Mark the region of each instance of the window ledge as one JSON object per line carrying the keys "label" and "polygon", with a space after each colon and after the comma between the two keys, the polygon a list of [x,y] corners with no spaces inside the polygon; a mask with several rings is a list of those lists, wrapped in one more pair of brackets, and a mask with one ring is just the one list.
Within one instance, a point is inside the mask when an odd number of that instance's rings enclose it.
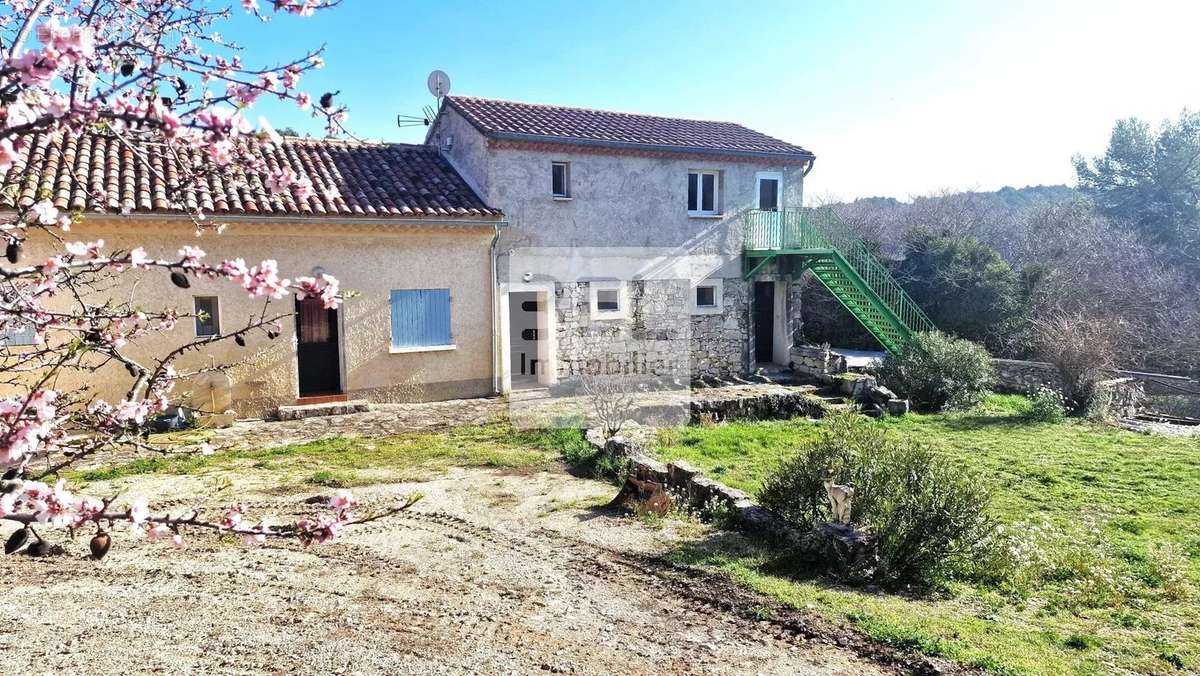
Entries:
{"label": "window ledge", "polygon": [[566,196],[552,195],[553,201],[558,201],[562,202],[571,201],[574,199],[570,196]]}
{"label": "window ledge", "polygon": [[723,214],[706,214],[702,213],[688,212],[688,218],[705,219],[721,219],[726,216]]}
{"label": "window ledge", "polygon": [[692,308],[691,314],[696,315],[713,315],[722,314],[723,308],[719,306],[697,306]]}
{"label": "window ledge", "polygon": [[627,313],[616,311],[618,312],[608,312],[602,313],[596,312],[592,312],[590,317],[592,321],[610,321],[628,319]]}
{"label": "window ledge", "polygon": [[394,354],[399,354],[429,352],[449,351],[458,349],[456,344],[450,344],[448,345],[420,346],[402,347],[389,346],[389,353]]}

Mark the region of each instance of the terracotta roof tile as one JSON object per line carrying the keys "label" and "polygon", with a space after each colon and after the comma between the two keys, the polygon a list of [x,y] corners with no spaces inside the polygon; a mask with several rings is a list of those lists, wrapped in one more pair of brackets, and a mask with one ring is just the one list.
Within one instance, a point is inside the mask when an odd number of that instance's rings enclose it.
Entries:
{"label": "terracotta roof tile", "polygon": [[[183,187],[187,167],[201,164],[200,158],[186,154],[174,159],[161,143],[137,142],[136,148],[100,133],[33,134],[25,153],[7,172],[0,171],[0,209],[11,209],[49,197],[58,208],[93,212],[182,213],[199,207],[209,214],[305,217],[484,217],[501,215],[501,211],[487,206],[434,148],[427,146],[288,138],[278,147],[248,139],[244,146],[260,156],[269,170],[288,167],[311,180],[316,194],[300,203],[290,194],[271,196],[265,185],[266,173],[247,173],[238,166]],[[336,188],[339,195],[331,197],[324,189]]]}
{"label": "terracotta roof tile", "polygon": [[463,96],[448,96],[446,102],[486,135],[505,137],[527,137],[531,140],[593,143],[721,153],[808,157],[813,155],[802,147],[782,141],[734,123],[697,120],[518,102]]}

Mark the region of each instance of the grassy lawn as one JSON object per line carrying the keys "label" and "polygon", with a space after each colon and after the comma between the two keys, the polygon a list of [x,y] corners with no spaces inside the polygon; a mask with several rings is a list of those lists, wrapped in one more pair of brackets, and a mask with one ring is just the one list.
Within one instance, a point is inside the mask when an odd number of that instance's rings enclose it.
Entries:
{"label": "grassy lawn", "polygon": [[[347,487],[378,483],[422,480],[442,474],[450,467],[488,467],[512,469],[526,469],[547,466],[557,462],[560,432],[528,432],[498,424],[485,426],[457,428],[439,432],[405,434],[378,438],[336,438],[270,448],[221,452],[210,455],[151,456],[109,467],[79,471],[71,478],[84,482],[113,480],[142,474],[159,473],[202,475],[207,472],[223,472],[232,469],[253,469],[267,471],[280,478],[281,482],[336,487]],[[164,439],[159,442],[187,442],[201,439]]]}
{"label": "grassy lawn", "polygon": [[[817,581],[798,580],[772,573],[770,553],[752,544],[721,538],[678,554],[687,560],[725,568],[747,585],[795,605],[846,618],[875,638],[1001,673],[1165,673],[1200,670],[1200,634],[1196,590],[1200,583],[1200,439],[1173,439],[1140,435],[1074,421],[1054,424],[1027,422],[1022,415],[1028,404],[1023,398],[996,396],[975,411],[960,414],[912,415],[880,422],[895,433],[924,441],[976,472],[995,489],[994,513],[1011,528],[1070,534],[1075,567],[1056,571],[1057,577],[1030,589],[956,583],[934,595],[914,598],[852,590]],[[664,459],[684,459],[704,469],[711,477],[753,493],[779,460],[819,429],[820,422],[798,420],[666,430],[660,433],[658,453]],[[1047,542],[1046,547],[1060,546],[1062,539]]]}

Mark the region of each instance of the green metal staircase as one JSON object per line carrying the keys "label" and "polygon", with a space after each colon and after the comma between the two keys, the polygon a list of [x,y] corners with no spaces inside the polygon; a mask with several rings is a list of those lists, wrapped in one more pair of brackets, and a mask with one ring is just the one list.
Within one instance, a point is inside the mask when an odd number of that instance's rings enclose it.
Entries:
{"label": "green metal staircase", "polygon": [[859,236],[853,233],[830,209],[791,208],[777,211],[751,210],[745,214],[744,233],[745,279],[749,278],[774,259],[784,266],[790,265],[794,275],[808,269],[889,352],[895,353],[917,332],[932,331],[935,326],[895,280],[887,269],[874,255]]}

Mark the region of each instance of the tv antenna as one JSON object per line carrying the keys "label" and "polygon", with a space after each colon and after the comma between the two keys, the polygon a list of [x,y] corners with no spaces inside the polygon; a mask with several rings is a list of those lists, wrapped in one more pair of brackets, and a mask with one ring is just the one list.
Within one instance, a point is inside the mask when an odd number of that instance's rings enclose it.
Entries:
{"label": "tv antenna", "polygon": [[441,70],[433,70],[427,78],[427,88],[437,101],[437,107],[427,105],[422,107],[422,115],[416,116],[397,114],[397,124],[400,128],[420,126],[430,126],[435,119],[442,100],[449,93],[451,84],[448,74]]}

